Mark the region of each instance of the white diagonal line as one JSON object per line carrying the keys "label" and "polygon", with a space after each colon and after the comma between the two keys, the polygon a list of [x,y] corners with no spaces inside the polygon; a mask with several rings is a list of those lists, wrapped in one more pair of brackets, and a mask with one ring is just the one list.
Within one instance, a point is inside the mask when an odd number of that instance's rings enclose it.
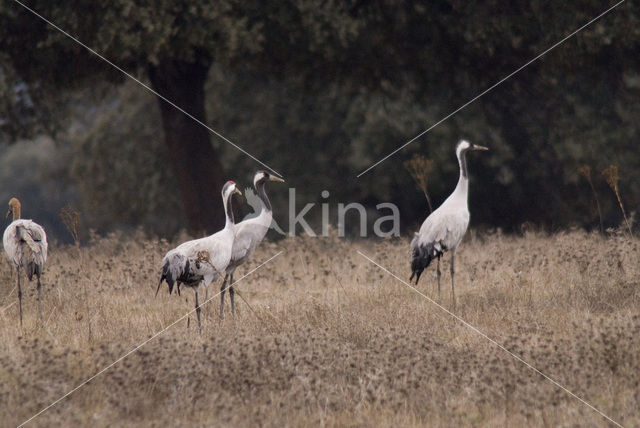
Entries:
{"label": "white diagonal line", "polygon": [[416,140],[434,128],[483,96],[531,64],[575,35],[626,1],[627,0],[622,0],[617,3],[576,30],[535,57],[476,96],[432,125],[428,128],[405,143],[357,175],[357,179]]}
{"label": "white diagonal line", "polygon": [[[18,428],[22,427],[76,391],[81,388],[100,375],[130,355],[137,351],[149,342],[194,312],[195,312],[195,308],[177,319],[166,327],[155,333],[150,337],[121,356],[113,362],[102,369],[90,377],[44,408],[20,424]],[[231,287],[280,255],[284,251],[281,251],[276,254],[229,285]],[[200,306],[201,307],[205,305],[214,298],[221,294],[222,290],[203,302]]]}
{"label": "white diagonal line", "polygon": [[18,0],[12,0],[46,23],[90,52],[146,89],[184,114],[188,117],[208,130],[212,133],[237,149],[278,176],[283,176],[265,163],[255,157],[239,146],[179,106],[144,83],[137,78],[120,67],[78,39],[62,29],[55,24],[24,4]]}
{"label": "white diagonal line", "polygon": [[0,313],[2,313],[9,308],[15,304],[16,303],[15,301],[11,303],[5,307],[0,310]]}
{"label": "white diagonal line", "polygon": [[622,428],[622,425],[565,387],[555,380],[539,370],[522,358],[509,350],[504,346],[496,341],[480,330],[427,296],[417,289],[399,277],[358,250],[357,251],[360,255],[408,287],[415,292],[429,301],[464,325],[480,335],[499,348],[504,351],[523,364],[552,383],[602,416],[615,425]]}

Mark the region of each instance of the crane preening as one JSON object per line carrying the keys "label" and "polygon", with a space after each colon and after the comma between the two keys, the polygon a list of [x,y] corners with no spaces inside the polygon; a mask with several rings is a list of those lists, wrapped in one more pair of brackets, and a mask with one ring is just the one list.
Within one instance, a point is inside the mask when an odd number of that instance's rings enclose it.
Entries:
{"label": "crane preening", "polygon": [[21,219],[21,204],[17,198],[12,198],[9,202],[9,210],[6,217],[13,215],[13,221],[6,229],[3,236],[3,245],[7,256],[13,264],[17,274],[17,286],[19,302],[20,324],[22,327],[22,294],[20,282],[20,268],[22,267],[30,282],[36,275],[37,281],[38,305],[40,318],[42,321],[41,288],[41,277],[46,260],[48,246],[45,231],[41,226],[31,220]]}
{"label": "crane preening", "polygon": [[434,258],[437,258],[438,297],[440,295],[440,259],[446,251],[451,251],[451,293],[453,306],[455,307],[454,274],[454,267],[455,253],[467,229],[470,217],[468,207],[468,179],[466,157],[466,152],[477,150],[489,150],[486,147],[472,144],[465,140],[461,140],[455,147],[460,169],[460,176],[456,187],[452,194],[445,200],[443,204],[427,217],[411,242],[412,258],[411,266],[412,270],[410,281],[416,276],[416,285],[422,273]]}
{"label": "crane preening", "polygon": [[265,191],[265,185],[267,181],[284,182],[284,180],[265,171],[258,171],[254,177],[254,187],[261,201],[262,208],[258,216],[243,221],[235,225],[236,232],[231,259],[226,269],[226,274],[221,289],[220,317],[222,318],[224,307],[224,295],[228,280],[232,313],[235,311],[234,302],[233,275],[236,268],[248,260],[265,236],[272,222],[272,207]]}
{"label": "crane preening", "polygon": [[226,218],[225,225],[223,229],[210,236],[186,242],[167,252],[162,261],[162,273],[156,292],[156,296],[163,281],[167,282],[170,295],[175,283],[179,295],[181,285],[183,284],[194,289],[195,293],[195,307],[197,315],[199,331],[201,331],[200,308],[198,300],[198,291],[200,287],[206,288],[209,284],[222,276],[230,261],[235,233],[232,206],[232,195],[241,193],[233,181],[229,181],[223,186],[222,193],[223,202]]}

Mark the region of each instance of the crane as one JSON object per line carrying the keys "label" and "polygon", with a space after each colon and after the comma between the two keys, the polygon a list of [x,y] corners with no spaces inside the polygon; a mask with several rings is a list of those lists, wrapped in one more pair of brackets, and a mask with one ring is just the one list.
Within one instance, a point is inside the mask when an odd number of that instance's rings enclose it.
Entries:
{"label": "crane", "polygon": [[412,260],[411,266],[412,270],[410,282],[415,275],[416,285],[422,273],[434,258],[437,258],[438,297],[440,295],[440,259],[446,251],[451,251],[451,293],[453,306],[455,307],[454,274],[454,267],[455,253],[468,227],[470,215],[468,208],[468,178],[466,156],[467,151],[488,150],[486,147],[470,143],[465,140],[460,140],[456,147],[456,153],[460,169],[460,176],[456,187],[452,194],[445,200],[443,204],[427,217],[420,229],[415,235],[411,242]]}
{"label": "crane", "polygon": [[245,220],[235,225],[236,236],[233,244],[233,248],[230,262],[226,269],[226,274],[221,289],[220,317],[222,318],[224,307],[224,295],[228,280],[232,312],[235,310],[234,305],[233,275],[236,268],[248,260],[265,236],[272,222],[272,207],[265,191],[265,185],[267,181],[284,182],[284,180],[265,171],[259,171],[255,174],[253,182],[257,193],[260,199],[262,207],[259,215],[255,217]]}
{"label": "crane", "polygon": [[9,208],[6,217],[13,215],[13,221],[6,229],[3,236],[3,244],[5,252],[15,268],[17,275],[17,286],[19,303],[20,325],[22,326],[23,315],[22,314],[22,294],[20,282],[20,268],[22,267],[25,272],[28,279],[32,281],[34,274],[37,279],[38,305],[40,318],[42,321],[41,288],[41,277],[46,260],[48,247],[45,231],[41,226],[31,220],[25,219],[21,219],[21,204],[17,198],[11,198],[9,202]]}
{"label": "crane", "polygon": [[167,252],[162,261],[162,273],[156,292],[156,296],[163,281],[167,282],[170,295],[176,283],[178,295],[182,284],[195,289],[195,307],[197,315],[199,331],[201,332],[200,308],[198,298],[198,288],[207,287],[212,282],[220,278],[230,262],[235,233],[232,206],[232,195],[241,193],[233,181],[227,181],[222,189],[222,197],[226,219],[224,228],[210,236],[186,242]]}

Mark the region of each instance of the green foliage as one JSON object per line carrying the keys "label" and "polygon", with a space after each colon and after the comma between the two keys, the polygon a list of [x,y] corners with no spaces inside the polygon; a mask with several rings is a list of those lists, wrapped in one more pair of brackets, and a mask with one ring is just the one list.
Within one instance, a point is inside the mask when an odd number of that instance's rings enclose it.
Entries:
{"label": "green foliage", "polygon": [[[240,12],[236,0],[191,2],[182,0],[173,0],[160,2],[148,1],[117,0],[105,3],[84,0],[63,2],[31,1],[29,6],[67,32],[120,66],[134,71],[138,68],[157,63],[160,59],[169,58],[193,61],[202,52],[214,58],[233,58],[255,51],[260,44],[259,24],[252,25]],[[23,77],[55,83],[58,87],[62,84],[84,83],[80,79],[95,78],[96,72],[119,81],[124,78],[93,55],[87,55],[85,49],[58,31],[54,30],[15,2],[4,2],[0,10],[2,24],[0,50],[10,53],[12,61]],[[47,75],[41,74],[44,69],[48,71]]]}

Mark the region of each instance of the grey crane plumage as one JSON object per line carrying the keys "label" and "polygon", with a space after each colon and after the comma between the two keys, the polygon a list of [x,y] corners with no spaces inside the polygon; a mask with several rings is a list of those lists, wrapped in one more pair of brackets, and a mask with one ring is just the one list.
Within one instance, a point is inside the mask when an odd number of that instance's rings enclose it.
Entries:
{"label": "grey crane plumage", "polygon": [[20,324],[22,327],[22,292],[20,282],[20,268],[22,267],[30,282],[36,275],[37,281],[38,305],[40,318],[42,321],[41,288],[41,277],[47,257],[48,246],[45,231],[41,226],[31,220],[21,219],[21,204],[17,198],[12,198],[9,202],[9,210],[6,217],[13,215],[13,221],[6,229],[3,236],[3,245],[6,254],[16,270],[17,276],[17,286],[19,302]]}
{"label": "grey crane plumage", "polygon": [[412,258],[412,273],[410,279],[416,278],[416,285],[425,268],[429,266],[433,259],[437,258],[438,295],[440,295],[440,259],[446,251],[451,251],[451,288],[452,302],[455,307],[454,274],[455,253],[467,229],[470,217],[468,207],[468,179],[466,159],[466,152],[476,150],[488,150],[488,148],[472,144],[465,140],[461,140],[455,147],[460,169],[460,175],[456,188],[443,204],[427,217],[411,242]]}
{"label": "grey crane plumage", "polygon": [[170,295],[175,283],[179,295],[181,285],[183,284],[194,289],[195,293],[195,305],[199,328],[201,332],[200,309],[198,298],[198,288],[207,287],[212,282],[220,278],[230,262],[232,249],[235,236],[233,212],[232,207],[232,195],[241,193],[233,181],[229,181],[223,186],[222,193],[223,202],[226,218],[225,227],[221,230],[212,235],[199,239],[188,241],[167,252],[162,261],[162,272],[156,292],[156,296],[163,281],[167,282]]}
{"label": "grey crane plumage", "polygon": [[235,225],[234,229],[236,233],[232,251],[231,259],[226,269],[225,278],[221,287],[220,317],[223,317],[224,305],[224,296],[227,284],[230,284],[228,288],[231,302],[232,314],[235,310],[233,282],[233,275],[236,268],[247,261],[264,238],[268,230],[272,223],[272,208],[265,191],[266,181],[284,182],[284,180],[265,171],[258,171],[254,177],[254,186],[261,202],[261,210],[259,215],[245,220]]}

